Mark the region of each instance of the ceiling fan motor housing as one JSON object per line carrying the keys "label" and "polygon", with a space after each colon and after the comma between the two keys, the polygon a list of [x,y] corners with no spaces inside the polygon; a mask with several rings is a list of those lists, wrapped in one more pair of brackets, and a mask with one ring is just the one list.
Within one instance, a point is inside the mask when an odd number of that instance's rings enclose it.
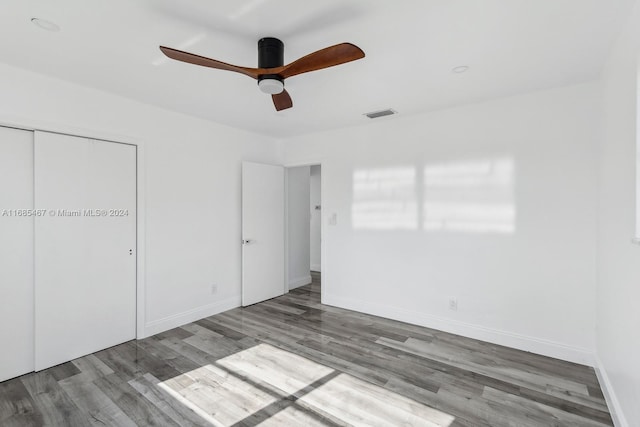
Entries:
{"label": "ceiling fan motor housing", "polygon": [[[274,68],[284,66],[284,45],[282,41],[276,38],[270,37],[266,37],[258,40],[258,68]],[[258,84],[262,87],[259,83],[263,80],[275,80],[281,83],[285,82],[283,78],[276,74],[266,74],[258,76]]]}

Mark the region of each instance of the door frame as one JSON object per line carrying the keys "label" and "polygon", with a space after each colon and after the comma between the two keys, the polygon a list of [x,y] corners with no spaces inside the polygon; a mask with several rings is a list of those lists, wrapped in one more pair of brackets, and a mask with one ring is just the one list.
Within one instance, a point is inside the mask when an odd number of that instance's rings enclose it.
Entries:
{"label": "door frame", "polygon": [[0,126],[31,131],[40,131],[99,140],[112,143],[136,146],[136,303],[136,339],[140,340],[148,336],[146,329],[146,297],[145,274],[145,262],[146,258],[145,245],[146,216],[145,207],[145,186],[146,166],[145,143],[141,139],[125,135],[115,134],[109,132],[83,128],[63,123],[59,124],[25,118],[12,118],[0,118]]}
{"label": "door frame", "polygon": [[[322,205],[321,214],[321,246],[320,250],[321,254],[321,303],[325,304],[326,295],[331,294],[326,290],[330,288],[327,278],[327,259],[326,254],[327,250],[326,239],[326,227],[325,206],[326,194],[325,185],[326,179],[322,160],[286,163],[283,165],[286,170],[290,168],[309,166],[321,166],[321,201]],[[289,224],[288,211],[288,174],[285,172],[285,264],[285,293],[289,293],[289,258],[288,253],[289,247],[288,240],[288,228]]]}

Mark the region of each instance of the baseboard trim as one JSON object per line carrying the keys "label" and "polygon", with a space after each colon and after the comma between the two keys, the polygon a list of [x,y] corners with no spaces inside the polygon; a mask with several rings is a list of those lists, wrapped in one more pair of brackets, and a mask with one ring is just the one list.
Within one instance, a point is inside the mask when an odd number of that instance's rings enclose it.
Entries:
{"label": "baseboard trim", "polygon": [[323,295],[323,303],[329,305],[413,324],[504,346],[559,359],[589,366],[594,366],[594,352],[584,348],[571,346],[548,340],[463,322],[375,303],[366,302],[330,295]]}
{"label": "baseboard trim", "polygon": [[181,313],[166,317],[161,319],[146,323],[145,328],[145,338],[174,328],[235,308],[241,307],[241,296],[235,296],[221,301],[203,306]]}
{"label": "baseboard trim", "polygon": [[311,275],[301,277],[289,280],[289,290],[297,288],[311,283],[312,279]]}
{"label": "baseboard trim", "polygon": [[316,272],[321,272],[321,266],[320,264],[314,265],[316,264],[312,264],[311,266],[310,264],[310,270]]}
{"label": "baseboard trim", "polygon": [[602,361],[596,353],[595,358],[595,372],[601,387],[611,415],[614,423],[614,427],[629,427],[630,425],[627,421],[622,410],[622,408],[606,370]]}

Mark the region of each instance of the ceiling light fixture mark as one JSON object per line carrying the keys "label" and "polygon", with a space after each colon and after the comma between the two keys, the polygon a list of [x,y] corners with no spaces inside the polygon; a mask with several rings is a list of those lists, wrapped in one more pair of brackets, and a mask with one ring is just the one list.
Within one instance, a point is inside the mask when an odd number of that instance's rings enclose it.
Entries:
{"label": "ceiling light fixture mark", "polygon": [[31,19],[32,23],[42,29],[52,32],[59,32],[61,28],[60,27],[60,26],[53,22],[35,17]]}
{"label": "ceiling light fixture mark", "polygon": [[461,74],[466,72],[471,68],[468,66],[457,66],[452,69],[452,72],[456,74]]}

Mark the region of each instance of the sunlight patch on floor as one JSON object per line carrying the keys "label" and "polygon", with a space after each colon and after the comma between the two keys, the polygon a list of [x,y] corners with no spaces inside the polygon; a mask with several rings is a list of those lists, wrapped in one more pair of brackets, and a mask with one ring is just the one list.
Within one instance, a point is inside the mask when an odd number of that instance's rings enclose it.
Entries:
{"label": "sunlight patch on floor", "polygon": [[346,374],[341,374],[301,398],[302,401],[311,405],[322,408],[327,413],[341,420],[354,425],[381,426],[395,425],[402,426],[422,426],[426,427],[445,426],[450,426],[456,417],[419,403],[398,394]]}
{"label": "sunlight patch on floor", "polygon": [[422,404],[393,392],[322,365],[287,351],[263,343],[221,359],[213,364],[202,367],[160,383],[159,386],[181,403],[194,411],[204,420],[214,426],[232,425],[250,417],[260,425],[278,426],[301,425],[323,425],[322,417],[355,425],[380,426],[396,425],[411,426],[450,426],[455,417]]}
{"label": "sunlight patch on floor", "polygon": [[265,344],[261,344],[234,354],[216,362],[231,371],[243,374],[276,387],[288,395],[293,394],[334,372],[334,370],[287,351]]}

